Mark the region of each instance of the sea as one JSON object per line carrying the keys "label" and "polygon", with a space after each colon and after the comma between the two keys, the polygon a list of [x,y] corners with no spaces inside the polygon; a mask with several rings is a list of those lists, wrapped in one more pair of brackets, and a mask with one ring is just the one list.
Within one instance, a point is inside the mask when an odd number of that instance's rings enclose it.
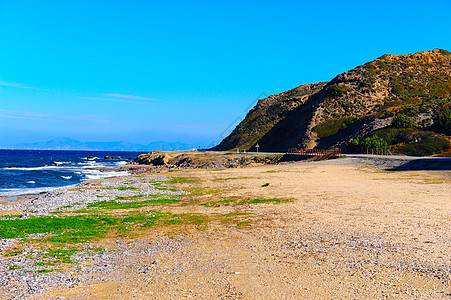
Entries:
{"label": "sea", "polygon": [[[97,167],[125,165],[130,160],[145,152],[94,151],[24,150],[0,150],[0,199],[5,200],[15,200],[11,196],[44,192],[60,187],[74,185],[87,180],[97,179],[118,176],[128,175],[128,172],[121,171],[102,172],[96,169]],[[121,159],[104,159],[105,156],[111,156],[121,157]]]}

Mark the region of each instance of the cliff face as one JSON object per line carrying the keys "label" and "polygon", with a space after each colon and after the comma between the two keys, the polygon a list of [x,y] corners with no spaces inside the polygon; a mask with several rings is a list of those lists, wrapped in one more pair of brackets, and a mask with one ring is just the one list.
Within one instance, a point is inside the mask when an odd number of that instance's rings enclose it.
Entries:
{"label": "cliff face", "polygon": [[346,148],[350,141],[360,140],[369,137],[379,130],[390,127],[394,117],[401,115],[413,120],[412,127],[418,130],[433,130],[433,120],[435,115],[450,106],[451,96],[451,54],[445,50],[436,49],[409,55],[385,55],[337,76],[329,82],[302,85],[291,90],[260,100],[233,132],[218,145],[215,150],[245,149],[253,151],[258,142],[261,151],[279,151],[283,152],[292,147],[312,148],[316,147],[323,148],[337,147]]}

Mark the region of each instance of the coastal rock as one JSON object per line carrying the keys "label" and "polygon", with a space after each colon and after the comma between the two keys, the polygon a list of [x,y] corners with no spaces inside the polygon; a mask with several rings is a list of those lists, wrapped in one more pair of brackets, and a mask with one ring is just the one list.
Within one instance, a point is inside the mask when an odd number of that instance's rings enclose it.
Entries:
{"label": "coastal rock", "polygon": [[138,155],[139,156],[133,161],[139,164],[143,164],[150,165],[159,166],[166,165],[172,157],[167,153],[159,151],[152,151],[151,153]]}
{"label": "coastal rock", "polygon": [[254,155],[233,153],[229,153],[225,155],[199,152],[188,152],[184,153],[170,152],[164,152],[154,151],[151,153],[141,155],[133,161],[133,164],[148,165],[156,167],[160,167],[184,169],[203,168],[211,169],[224,168],[232,168],[243,167],[248,165],[263,164],[276,164],[283,160],[283,155]]}
{"label": "coastal rock", "polygon": [[104,159],[108,159],[113,160],[121,159],[121,156],[110,156],[112,157],[108,156],[104,156]]}

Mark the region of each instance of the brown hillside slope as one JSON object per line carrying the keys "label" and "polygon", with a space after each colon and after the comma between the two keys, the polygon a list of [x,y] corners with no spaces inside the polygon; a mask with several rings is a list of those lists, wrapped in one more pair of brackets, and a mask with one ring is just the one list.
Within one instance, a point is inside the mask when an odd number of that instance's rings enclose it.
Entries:
{"label": "brown hillside slope", "polygon": [[287,91],[270,96],[264,99],[259,100],[255,107],[250,110],[243,121],[235,128],[233,132],[218,145],[214,148],[215,150],[244,149],[249,149],[261,138],[292,111],[305,103],[310,96],[316,93],[324,87],[327,82],[319,82],[321,83],[306,84]]}
{"label": "brown hillside slope", "polygon": [[[379,129],[390,126],[395,115],[404,114],[411,117],[417,129],[430,129],[435,114],[445,107],[450,105],[451,89],[451,54],[445,50],[436,49],[409,55],[385,55],[370,62],[339,75],[327,83],[320,83],[313,86],[305,85],[287,92],[268,97],[260,101],[230,135],[214,149],[221,150],[228,150],[242,147],[251,151],[258,142],[261,151],[284,151],[292,147],[312,148],[317,147],[346,147],[348,140],[368,137]],[[294,101],[286,94],[303,87],[303,95]],[[291,109],[279,110],[270,108],[286,107],[295,102]]]}

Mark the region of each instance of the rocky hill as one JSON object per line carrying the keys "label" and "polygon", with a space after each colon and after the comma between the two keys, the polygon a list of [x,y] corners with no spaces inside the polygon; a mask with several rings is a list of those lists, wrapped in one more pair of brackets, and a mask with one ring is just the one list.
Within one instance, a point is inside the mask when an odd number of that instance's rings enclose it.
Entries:
{"label": "rocky hill", "polygon": [[337,76],[329,82],[325,82],[303,85],[285,92],[270,96],[259,101],[232,133],[213,149],[218,150],[244,149],[254,151],[258,142],[261,151],[277,151],[284,152],[290,148],[341,148],[347,151],[361,151],[365,148],[377,147],[381,148],[390,147],[395,151],[408,154],[427,155],[446,151],[449,145],[451,110],[451,53],[446,50],[437,49],[408,55],[384,55],[372,61]]}

